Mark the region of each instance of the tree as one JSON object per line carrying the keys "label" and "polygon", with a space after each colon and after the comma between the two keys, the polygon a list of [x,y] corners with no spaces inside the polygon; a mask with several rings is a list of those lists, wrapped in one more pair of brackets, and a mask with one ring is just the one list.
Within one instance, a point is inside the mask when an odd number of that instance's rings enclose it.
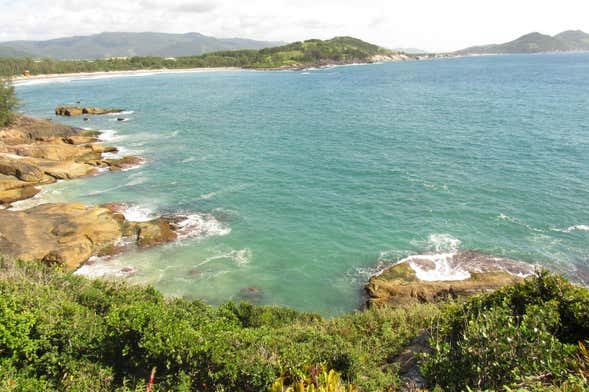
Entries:
{"label": "tree", "polygon": [[0,80],[0,127],[6,126],[12,121],[13,117],[13,111],[18,105],[18,100],[15,94],[14,88],[8,80]]}

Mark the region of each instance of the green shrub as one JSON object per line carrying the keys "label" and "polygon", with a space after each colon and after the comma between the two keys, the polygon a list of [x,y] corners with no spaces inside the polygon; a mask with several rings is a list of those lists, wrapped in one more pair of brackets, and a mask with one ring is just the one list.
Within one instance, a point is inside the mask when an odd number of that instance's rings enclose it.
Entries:
{"label": "green shrub", "polygon": [[342,382],[351,383],[366,391],[376,391],[399,385],[397,366],[390,360],[425,327],[436,313],[436,306],[424,305],[409,309],[388,309],[359,312],[328,320],[311,313],[303,313],[284,308],[231,303],[215,308],[198,301],[165,298],[151,287],[130,286],[119,282],[87,279],[34,263],[14,263],[0,260],[0,385],[10,390],[69,391],[130,391],[143,390],[152,368],[157,367],[155,391],[261,391],[268,390],[279,376],[288,384],[298,382],[310,365],[322,364],[342,375]]}
{"label": "green shrub", "polygon": [[560,277],[543,272],[534,277],[518,284],[501,289],[491,294],[473,297],[461,305],[449,305],[440,320],[436,321],[431,331],[432,337],[430,341],[433,351],[426,356],[422,369],[431,382],[449,391],[463,390],[467,387],[479,389],[501,389],[505,386],[539,385],[544,388],[565,383],[582,385],[587,381],[579,368],[577,343],[589,337],[589,293],[586,289],[572,285]]}
{"label": "green shrub", "polygon": [[0,79],[0,127],[6,126],[12,121],[13,117],[13,111],[18,105],[18,100],[15,94],[14,88],[8,80]]}

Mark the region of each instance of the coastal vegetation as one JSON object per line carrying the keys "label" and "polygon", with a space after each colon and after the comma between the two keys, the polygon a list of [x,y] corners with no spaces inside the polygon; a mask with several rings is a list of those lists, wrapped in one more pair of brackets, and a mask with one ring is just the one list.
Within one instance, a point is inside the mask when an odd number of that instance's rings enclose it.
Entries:
{"label": "coastal vegetation", "polygon": [[14,116],[13,111],[18,105],[18,100],[15,94],[14,87],[10,84],[8,80],[4,79],[0,79],[0,127],[8,126],[12,120]]}
{"label": "coastal vegetation", "polygon": [[41,59],[27,58],[0,58],[0,75],[9,76],[23,75],[27,70],[30,75],[90,72],[158,69],[179,69],[209,67],[236,67],[256,69],[269,69],[287,67],[302,67],[359,62],[371,62],[374,56],[401,56],[398,52],[390,51],[369,43],[350,37],[338,37],[330,40],[310,40],[302,42],[297,42],[282,46],[255,50],[241,50],[223,51],[194,56],[171,58],[138,56],[126,58],[116,58],[89,60],[56,60],[48,58]]}
{"label": "coastal vegetation", "polygon": [[151,287],[130,286],[120,281],[89,280],[41,263],[15,262],[4,260],[0,262],[0,383],[4,391],[144,391],[152,369],[156,369],[154,391],[178,391],[201,390],[224,391],[304,390],[365,391],[412,390],[411,383],[404,376],[403,352],[426,332],[431,348],[419,364],[433,390],[527,390],[584,391],[589,375],[589,361],[584,342],[589,336],[589,292],[547,272],[490,294],[472,297],[463,303],[419,304],[408,307],[372,308],[330,319],[281,307],[257,306],[246,303],[228,303],[217,308],[185,298],[167,298]]}

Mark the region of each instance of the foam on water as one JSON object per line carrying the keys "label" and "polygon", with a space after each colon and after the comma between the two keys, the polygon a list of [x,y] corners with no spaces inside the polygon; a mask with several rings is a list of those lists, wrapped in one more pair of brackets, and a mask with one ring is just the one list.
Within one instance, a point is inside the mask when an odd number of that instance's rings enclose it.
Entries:
{"label": "foam on water", "polygon": [[589,231],[589,225],[575,225],[571,226],[566,228],[567,229],[562,229],[554,228],[551,230],[564,233],[570,233],[578,231],[582,231],[585,232]]}
{"label": "foam on water", "polygon": [[98,137],[100,141],[105,142],[111,142],[120,141],[122,138],[122,136],[118,135],[116,130],[108,129],[104,130],[99,130],[100,133]]}
{"label": "foam on water", "polygon": [[[399,252],[395,251],[382,251],[379,258],[380,262],[375,274],[373,275],[377,275],[385,271],[387,266],[383,261],[391,261],[398,260],[393,264],[408,263],[415,272],[418,279],[426,281],[449,281],[469,279],[470,273],[460,268],[453,267],[450,262],[457,254],[461,245],[461,241],[449,234],[443,233],[435,233],[428,236],[427,241],[412,241],[412,245],[422,247],[432,253],[417,254],[399,259]],[[426,263],[429,268],[423,268]]]}
{"label": "foam on water", "polygon": [[[470,273],[459,268],[455,268],[450,265],[450,262],[457,252],[452,253],[447,253],[428,255],[414,255],[400,261],[401,262],[408,262],[411,267],[415,272],[418,279],[425,281],[451,281],[464,280],[470,278]],[[421,266],[422,261],[432,262],[435,266],[433,269],[426,269]]]}
{"label": "foam on water", "polygon": [[89,259],[87,263],[83,265],[74,272],[75,275],[79,275],[94,279],[99,278],[111,277],[116,278],[127,278],[137,273],[137,269],[132,266],[125,266],[121,265],[114,259],[110,257],[98,257],[94,256]]}
{"label": "foam on water", "polygon": [[121,211],[127,220],[135,222],[144,222],[152,220],[158,218],[158,215],[149,208],[144,206],[136,205],[130,205],[132,206],[127,206]]}
{"label": "foam on water", "polygon": [[136,112],[132,110],[127,110],[123,111],[114,113],[110,113],[106,114],[109,116],[113,116],[128,115],[133,114]]}
{"label": "foam on water", "polygon": [[184,219],[177,224],[178,228],[176,231],[179,239],[182,240],[192,238],[201,238],[213,236],[222,236],[227,235],[232,231],[229,227],[220,222],[211,214],[206,213],[200,214],[195,214],[183,215]]}
{"label": "foam on water", "polygon": [[231,251],[218,254],[205,258],[204,260],[196,264],[195,267],[201,267],[212,262],[220,262],[229,260],[234,263],[238,266],[242,266],[250,262],[252,256],[252,252],[249,248],[245,248],[240,250],[231,250]]}

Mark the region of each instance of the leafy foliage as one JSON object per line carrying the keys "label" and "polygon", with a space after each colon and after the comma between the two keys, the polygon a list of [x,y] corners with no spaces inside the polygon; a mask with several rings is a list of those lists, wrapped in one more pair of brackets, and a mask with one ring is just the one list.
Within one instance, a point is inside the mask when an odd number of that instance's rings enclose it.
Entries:
{"label": "leafy foliage", "polygon": [[572,390],[577,390],[587,383],[587,374],[580,356],[578,343],[589,337],[589,293],[586,289],[572,285],[562,278],[544,272],[522,283],[506,287],[491,294],[471,298],[461,305],[450,305],[432,328],[431,345],[434,351],[426,356],[423,370],[432,383],[438,384],[448,391],[463,390],[467,387],[482,389],[500,389],[505,386],[516,388],[523,387],[540,390],[546,390],[557,385],[569,385]]}
{"label": "leafy foliage", "polygon": [[271,388],[271,392],[357,392],[357,388],[352,385],[346,385],[342,382],[341,377],[338,373],[333,370],[327,371],[324,366],[315,366],[310,368],[308,374],[291,386],[286,387],[284,384],[284,378],[280,378],[275,381]]}
{"label": "leafy foliage", "polygon": [[279,376],[287,386],[304,379],[309,366],[322,364],[341,375],[341,383],[357,385],[360,390],[373,391],[399,387],[398,365],[391,361],[428,323],[429,317],[436,314],[436,307],[425,305],[410,309],[388,309],[359,312],[328,320],[316,315],[278,307],[264,307],[231,303],[215,308],[196,301],[165,298],[153,288],[132,286],[117,282],[87,279],[33,263],[0,262],[0,389],[12,391],[126,391],[143,390],[152,368],[157,367],[155,391],[211,390],[216,391],[261,391],[269,389]]}
{"label": "leafy foliage", "polygon": [[0,127],[8,125],[12,120],[13,116],[12,112],[18,105],[18,100],[15,94],[14,87],[10,84],[8,80],[0,79]]}

